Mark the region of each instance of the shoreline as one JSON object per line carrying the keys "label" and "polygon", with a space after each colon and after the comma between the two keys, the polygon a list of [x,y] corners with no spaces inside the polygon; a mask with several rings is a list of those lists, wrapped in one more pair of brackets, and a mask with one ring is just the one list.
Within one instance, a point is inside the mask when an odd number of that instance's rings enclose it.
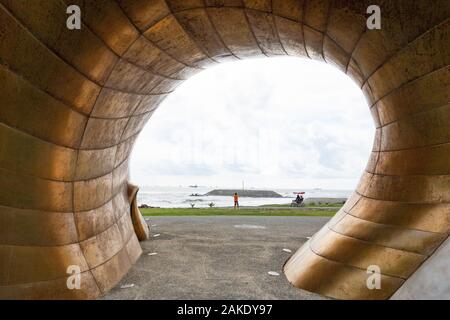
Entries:
{"label": "shoreline", "polygon": [[223,207],[175,208],[139,208],[144,217],[155,216],[321,216],[330,217],[335,215],[341,208],[343,204],[335,204],[330,206],[314,206],[292,207],[289,205],[279,206],[281,205],[247,206],[240,207],[236,209],[232,206]]}
{"label": "shoreline", "polygon": [[[339,208],[343,206],[347,200],[347,198],[310,197],[312,198],[305,198],[302,206],[298,207],[291,206],[291,202],[256,205],[243,205],[239,207],[242,209],[258,209],[263,210],[267,208],[276,209],[285,209],[290,208],[300,210],[304,210],[313,209],[322,210]],[[232,209],[235,207],[232,205],[219,206],[207,207],[165,207],[149,206],[145,204],[139,205],[139,209],[213,209],[211,208],[219,209]],[[194,199],[192,202],[193,203],[197,202]],[[292,200],[295,198],[286,198]]]}

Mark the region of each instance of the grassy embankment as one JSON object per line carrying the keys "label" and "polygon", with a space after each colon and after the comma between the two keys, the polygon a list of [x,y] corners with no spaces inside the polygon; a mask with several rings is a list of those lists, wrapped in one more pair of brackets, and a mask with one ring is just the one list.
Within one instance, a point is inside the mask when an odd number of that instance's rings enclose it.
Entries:
{"label": "grassy embankment", "polygon": [[342,205],[342,204],[309,206],[298,208],[293,208],[289,205],[280,205],[267,205],[256,207],[242,207],[238,210],[234,210],[233,208],[159,208],[139,209],[144,216],[334,216]]}

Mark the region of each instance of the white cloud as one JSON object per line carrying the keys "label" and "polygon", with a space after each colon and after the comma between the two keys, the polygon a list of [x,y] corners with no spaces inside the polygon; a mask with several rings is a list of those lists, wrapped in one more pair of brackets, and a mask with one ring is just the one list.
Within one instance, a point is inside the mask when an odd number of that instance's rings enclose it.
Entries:
{"label": "white cloud", "polygon": [[296,187],[353,188],[366,164],[372,145],[374,128],[368,107],[360,89],[343,73],[326,64],[299,58],[271,58],[242,61],[220,65],[198,74],[183,84],[162,103],[140,135],[132,155],[131,169],[132,180],[141,185],[185,185],[192,184],[222,186],[240,186],[243,179],[247,186],[264,187]]}

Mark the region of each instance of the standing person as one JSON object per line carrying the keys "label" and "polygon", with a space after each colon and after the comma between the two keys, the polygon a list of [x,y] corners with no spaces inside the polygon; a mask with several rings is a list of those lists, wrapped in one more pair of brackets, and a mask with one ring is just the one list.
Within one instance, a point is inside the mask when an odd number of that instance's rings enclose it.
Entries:
{"label": "standing person", "polygon": [[234,196],[234,209],[239,209],[239,197],[237,193],[235,193]]}

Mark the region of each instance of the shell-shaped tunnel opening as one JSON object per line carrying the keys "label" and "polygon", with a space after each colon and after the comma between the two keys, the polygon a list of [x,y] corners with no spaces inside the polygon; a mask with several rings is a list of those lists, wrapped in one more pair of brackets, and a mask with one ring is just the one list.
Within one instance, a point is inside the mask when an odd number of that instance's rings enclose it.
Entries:
{"label": "shell-shaped tunnel opening", "polygon": [[[450,187],[449,26],[450,6],[447,0],[428,1],[388,0],[381,1],[311,0],[70,0],[0,0],[0,230],[0,298],[95,298],[105,293],[119,281],[142,253],[130,213],[133,198],[128,185],[128,161],[135,139],[161,101],[190,76],[216,63],[256,56],[290,55],[308,57],[329,63],[351,76],[364,92],[377,129],[372,152],[358,187],[339,213],[288,261],[284,269],[287,278],[296,287],[341,299],[385,299],[393,295],[447,238],[450,230]],[[83,13],[81,30],[69,30],[66,25],[67,5],[78,5]],[[382,29],[369,30],[366,25],[368,5],[380,5],[382,16]],[[379,265],[383,285],[381,290],[371,290],[366,287],[367,266]],[[78,266],[83,286],[80,290],[68,290],[67,266]]]}

